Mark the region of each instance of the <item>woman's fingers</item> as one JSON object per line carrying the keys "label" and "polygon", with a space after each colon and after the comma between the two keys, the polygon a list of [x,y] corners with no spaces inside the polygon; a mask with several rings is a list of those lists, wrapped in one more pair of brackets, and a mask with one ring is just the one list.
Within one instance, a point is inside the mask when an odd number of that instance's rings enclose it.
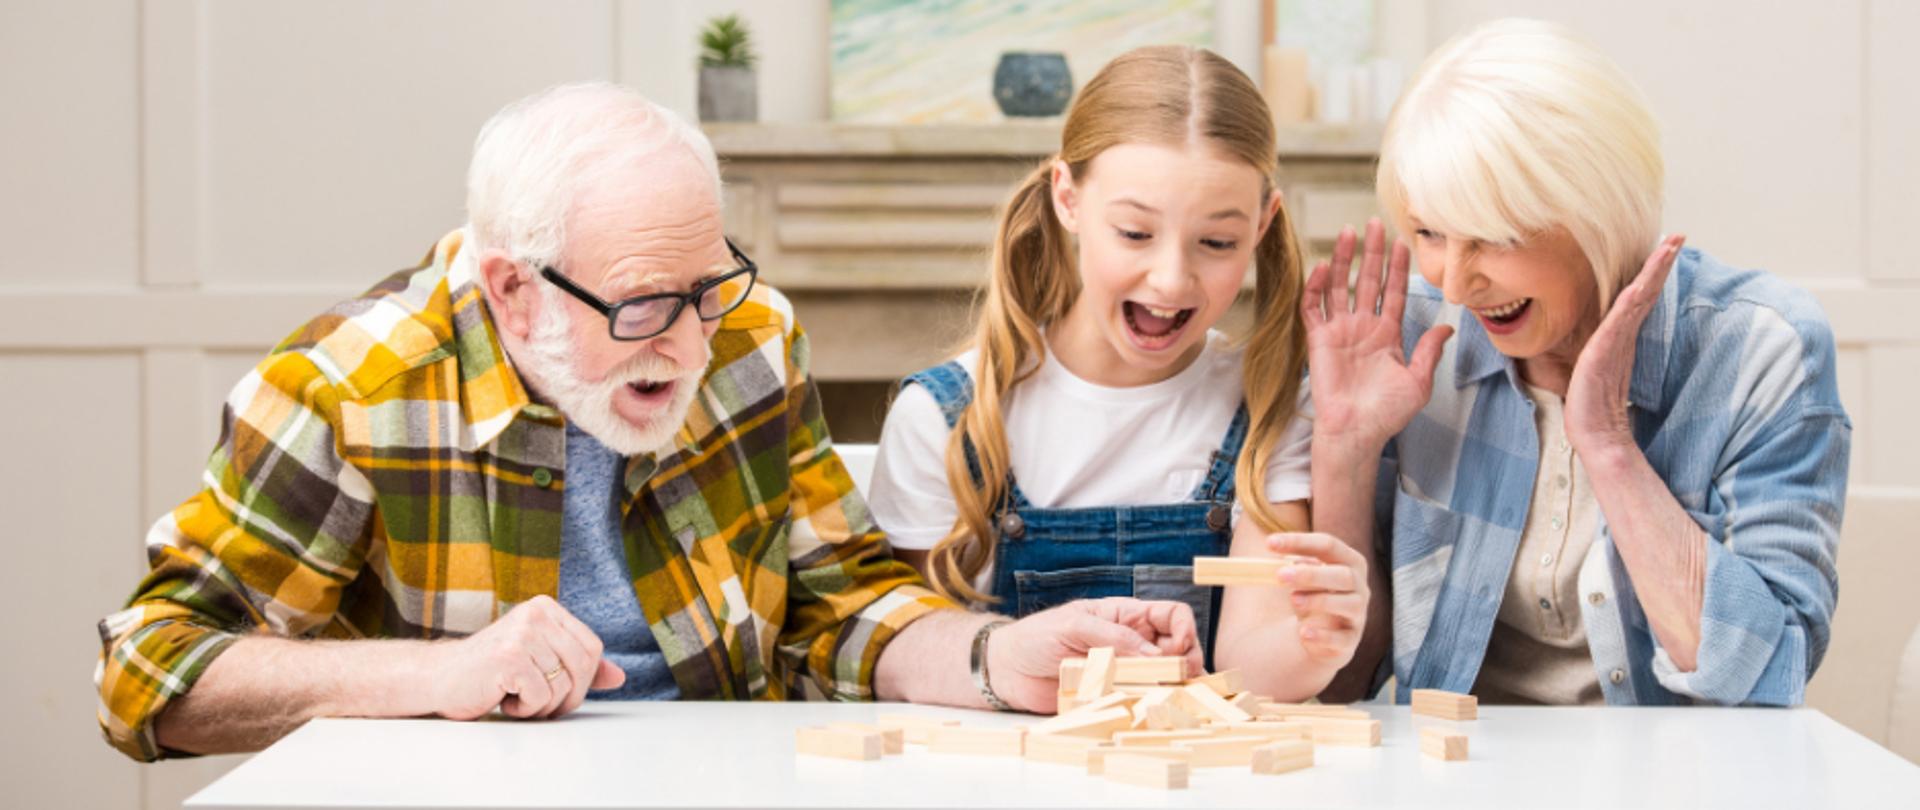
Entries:
{"label": "woman's fingers", "polygon": [[1380,310],[1383,320],[1397,331],[1404,315],[1409,279],[1409,271],[1411,260],[1410,249],[1404,239],[1396,237],[1387,268],[1386,284]]}
{"label": "woman's fingers", "polygon": [[1327,263],[1323,262],[1315,266],[1306,281],[1300,306],[1302,319],[1311,327],[1326,323],[1329,314],[1325,308],[1328,280],[1330,276]]}
{"label": "woman's fingers", "polygon": [[1351,312],[1348,289],[1351,266],[1355,248],[1355,234],[1352,226],[1344,226],[1337,239],[1330,265],[1328,308],[1329,317],[1341,317]]}
{"label": "woman's fingers", "polygon": [[1356,311],[1363,315],[1374,315],[1381,311],[1381,278],[1386,262],[1386,251],[1383,228],[1378,218],[1371,218],[1366,225],[1363,256],[1356,286]]}
{"label": "woman's fingers", "polygon": [[1421,336],[1408,363],[1409,368],[1423,392],[1430,392],[1432,388],[1432,378],[1447,341],[1454,333],[1454,328],[1450,325],[1443,325],[1430,328]]}

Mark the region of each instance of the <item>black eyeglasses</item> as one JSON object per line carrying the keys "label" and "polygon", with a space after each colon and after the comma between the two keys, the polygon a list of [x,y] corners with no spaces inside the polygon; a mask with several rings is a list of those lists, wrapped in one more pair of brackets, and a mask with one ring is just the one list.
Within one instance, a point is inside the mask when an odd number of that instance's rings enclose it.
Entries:
{"label": "black eyeglasses", "polygon": [[579,286],[550,266],[541,268],[541,276],[588,305],[609,319],[609,334],[616,340],[634,341],[656,337],[677,321],[686,305],[692,303],[699,318],[704,321],[715,321],[737,308],[746,300],[757,276],[757,266],[727,238],[726,244],[738,267],[723,274],[700,282],[686,293],[661,293],[638,296],[610,303]]}

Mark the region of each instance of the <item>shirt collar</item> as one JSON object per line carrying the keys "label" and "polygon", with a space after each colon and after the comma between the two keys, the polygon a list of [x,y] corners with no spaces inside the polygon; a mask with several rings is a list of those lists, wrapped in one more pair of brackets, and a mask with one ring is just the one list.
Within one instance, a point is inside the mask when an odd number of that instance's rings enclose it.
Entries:
{"label": "shirt collar", "polygon": [[447,311],[451,313],[451,325],[461,378],[459,399],[462,417],[467,429],[461,439],[462,449],[471,452],[488,444],[533,402],[507,355],[492,322],[473,251],[463,250],[468,233],[464,228],[448,234],[434,248],[434,262],[446,267]]}

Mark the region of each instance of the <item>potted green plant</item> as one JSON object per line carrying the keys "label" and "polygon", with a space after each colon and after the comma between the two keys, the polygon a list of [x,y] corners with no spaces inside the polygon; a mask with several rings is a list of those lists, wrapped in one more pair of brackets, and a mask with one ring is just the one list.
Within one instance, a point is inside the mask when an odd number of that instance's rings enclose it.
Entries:
{"label": "potted green plant", "polygon": [[751,121],[757,119],[757,90],[753,65],[757,58],[753,50],[750,32],[736,13],[713,18],[700,34],[699,113],[702,122]]}

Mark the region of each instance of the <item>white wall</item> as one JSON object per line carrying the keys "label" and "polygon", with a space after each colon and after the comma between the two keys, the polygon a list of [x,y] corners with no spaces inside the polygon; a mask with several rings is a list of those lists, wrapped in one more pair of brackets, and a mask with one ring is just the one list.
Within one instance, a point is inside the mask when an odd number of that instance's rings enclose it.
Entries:
{"label": "white wall", "polygon": [[[476,127],[497,106],[548,83],[587,78],[620,79],[689,114],[694,106],[693,31],[710,15],[740,9],[760,34],[762,118],[773,121],[818,120],[827,108],[827,0],[697,0],[217,2],[1,0],[0,17],[0,384],[9,395],[0,404],[0,506],[14,542],[0,587],[20,604],[0,626],[0,648],[12,651],[0,689],[0,782],[19,806],[171,807],[232,759],[135,767],[99,742],[92,722],[93,621],[123,601],[144,566],[139,541],[148,522],[190,492],[215,430],[220,396],[261,351],[319,308],[418,258],[438,235],[461,220],[461,171]],[[1465,24],[1516,11],[1567,20],[1597,40],[1647,86],[1664,124],[1672,180],[1669,224],[1727,260],[1774,269],[1817,290],[1840,336],[1843,395],[1856,423],[1853,513],[1841,563],[1845,588],[1833,654],[1814,687],[1815,703],[1872,737],[1885,733],[1872,690],[1898,652],[1884,638],[1911,626],[1914,600],[1899,592],[1912,526],[1920,522],[1920,467],[1908,462],[1920,439],[1920,266],[1901,260],[1898,241],[1920,217],[1920,48],[1920,6],[1891,0],[1761,4],[1734,0],[1575,2],[1381,0],[1382,46],[1411,61]],[[1258,17],[1254,0],[1220,0],[1221,50],[1251,68]]]}

